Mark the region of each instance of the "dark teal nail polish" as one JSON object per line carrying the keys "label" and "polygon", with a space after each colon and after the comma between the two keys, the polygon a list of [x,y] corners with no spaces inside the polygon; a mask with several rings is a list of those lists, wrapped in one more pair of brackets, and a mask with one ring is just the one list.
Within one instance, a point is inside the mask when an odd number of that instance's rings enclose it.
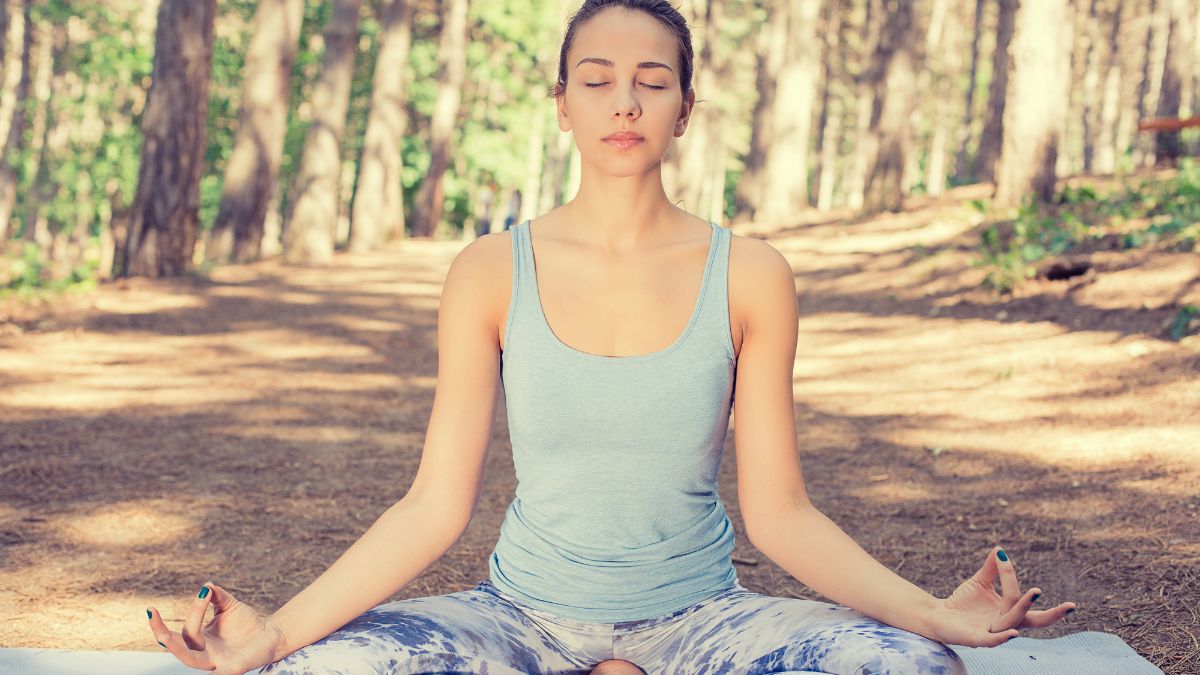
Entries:
{"label": "dark teal nail polish", "polygon": [[152,619],[152,615],[151,611],[147,609],[146,612],[147,617],[148,619]]}
{"label": "dark teal nail polish", "polygon": [[161,642],[159,642],[157,643],[165,649],[167,649],[166,645]]}
{"label": "dark teal nail polish", "polygon": [[997,556],[999,560],[1006,563],[1009,559],[1006,553],[1002,549],[997,552]]}
{"label": "dark teal nail polish", "polygon": [[1069,608],[1066,612],[1068,615],[1074,612],[1076,608],[1072,607],[1073,608]]}
{"label": "dark teal nail polish", "polygon": [[198,598],[202,599],[206,598],[209,592],[209,588],[206,586],[199,591]]}
{"label": "dark teal nail polish", "polygon": [[1036,593],[1031,597],[1031,602],[1035,602],[1041,597],[1041,593]]}

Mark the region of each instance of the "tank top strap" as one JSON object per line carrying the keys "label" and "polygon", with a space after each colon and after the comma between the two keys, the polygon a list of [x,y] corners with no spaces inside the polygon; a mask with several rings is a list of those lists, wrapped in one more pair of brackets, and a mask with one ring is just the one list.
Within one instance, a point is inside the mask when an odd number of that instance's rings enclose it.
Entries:
{"label": "tank top strap", "polygon": [[697,325],[694,328],[694,339],[707,345],[719,345],[725,350],[731,360],[735,359],[731,333],[731,323],[728,298],[728,267],[731,239],[731,231],[709,220],[716,233],[713,256],[704,293],[703,303]]}
{"label": "tank top strap", "polygon": [[504,348],[507,353],[513,343],[510,340],[515,329],[514,325],[531,320],[531,316],[536,313],[537,303],[535,280],[530,276],[534,274],[533,252],[529,242],[528,228],[530,221],[526,220],[509,228],[512,244],[512,289],[505,327]]}

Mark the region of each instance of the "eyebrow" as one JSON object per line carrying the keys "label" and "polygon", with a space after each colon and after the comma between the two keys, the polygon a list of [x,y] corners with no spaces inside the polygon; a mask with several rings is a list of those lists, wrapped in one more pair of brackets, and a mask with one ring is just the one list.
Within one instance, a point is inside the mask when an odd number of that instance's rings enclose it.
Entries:
{"label": "eyebrow", "polygon": [[[588,62],[594,63],[611,68],[615,65],[613,61],[607,59],[596,57],[585,57],[578,62],[576,67]],[[674,70],[668,65],[663,63],[650,61],[645,61],[637,64],[637,69],[664,68],[672,72]]]}

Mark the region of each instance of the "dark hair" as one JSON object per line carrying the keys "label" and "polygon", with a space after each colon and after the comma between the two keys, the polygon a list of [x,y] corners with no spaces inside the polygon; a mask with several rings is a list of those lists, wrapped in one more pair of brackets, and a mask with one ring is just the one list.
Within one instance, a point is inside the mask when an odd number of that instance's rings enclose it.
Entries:
{"label": "dark hair", "polygon": [[577,28],[603,10],[613,7],[617,7],[644,12],[659,21],[674,34],[678,41],[679,77],[682,92],[685,96],[690,89],[693,69],[693,52],[690,30],[684,17],[666,0],[585,0],[580,8],[569,20],[560,52],[557,82],[547,94],[551,97],[557,97],[565,92],[567,81],[567,54],[574,41]]}

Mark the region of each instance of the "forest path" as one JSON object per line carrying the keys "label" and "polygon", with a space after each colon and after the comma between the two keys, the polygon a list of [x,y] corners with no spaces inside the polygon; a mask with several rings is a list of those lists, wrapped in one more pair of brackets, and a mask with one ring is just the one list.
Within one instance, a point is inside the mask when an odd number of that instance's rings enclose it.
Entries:
{"label": "forest path", "polygon": [[[214,269],[208,277],[111,284],[48,315],[0,325],[0,612],[0,646],[158,650],[145,624],[145,605],[181,621],[192,593],[206,579],[221,584],[264,611],[276,608],[323,571],[408,485],[418,463],[436,378],[436,312],[441,281],[461,242],[403,241],[371,254],[340,256],[330,269],[293,269],[273,261]],[[1090,630],[1114,631],[1170,674],[1200,670],[1197,569],[1200,562],[1200,349],[1164,339],[1161,323],[1198,293],[1194,255],[1139,253],[1136,267],[1110,259],[1094,277],[1032,285],[1026,296],[1001,303],[976,288],[982,272],[968,267],[974,234],[966,189],[942,201],[914,200],[908,212],[866,220],[832,217],[763,234],[791,260],[797,275],[801,320],[794,392],[802,462],[814,502],[886,565],[940,596],[977,569],[989,547],[999,543],[1011,554],[1024,583],[1044,589],[1043,606],[1073,599],[1081,608],[1062,624],[1031,636]],[[502,408],[478,513],[463,540],[396,598],[464,590],[487,576],[487,560],[515,483]],[[739,535],[734,559],[743,585],[773,595],[814,597],[746,542],[738,513],[732,431],[721,473],[721,492]]]}

